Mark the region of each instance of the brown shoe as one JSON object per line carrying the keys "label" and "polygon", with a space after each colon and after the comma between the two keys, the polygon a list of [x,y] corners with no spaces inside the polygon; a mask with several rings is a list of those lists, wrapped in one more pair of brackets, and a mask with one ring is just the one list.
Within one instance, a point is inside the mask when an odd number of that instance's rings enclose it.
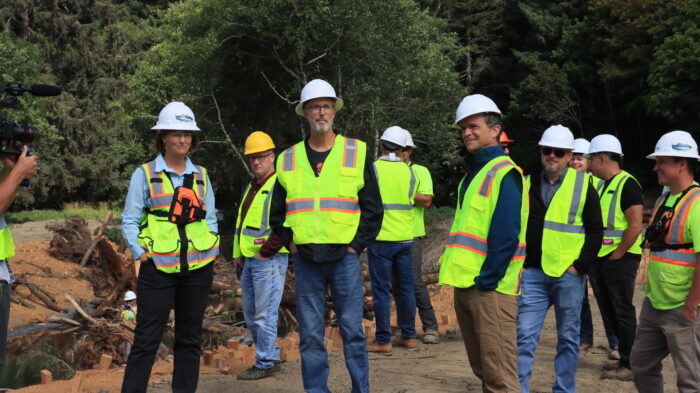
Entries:
{"label": "brown shoe", "polygon": [[623,367],[619,367],[611,370],[604,370],[601,375],[601,379],[611,379],[625,381],[633,381],[633,374],[631,370],[627,368]]}
{"label": "brown shoe", "polygon": [[581,353],[587,352],[591,349],[592,345],[587,343],[581,343],[579,347],[580,354]]}
{"label": "brown shoe", "polygon": [[378,343],[375,341],[367,346],[367,350],[368,352],[377,353],[383,355],[388,356],[392,354],[392,345],[390,344],[382,344]]}
{"label": "brown shoe", "polygon": [[603,371],[608,371],[616,369],[620,367],[619,362],[609,362],[605,364],[604,364],[602,368]]}
{"label": "brown shoe", "polygon": [[410,338],[398,337],[395,341],[395,345],[404,347],[408,349],[415,349],[417,345],[416,340],[415,338]]}

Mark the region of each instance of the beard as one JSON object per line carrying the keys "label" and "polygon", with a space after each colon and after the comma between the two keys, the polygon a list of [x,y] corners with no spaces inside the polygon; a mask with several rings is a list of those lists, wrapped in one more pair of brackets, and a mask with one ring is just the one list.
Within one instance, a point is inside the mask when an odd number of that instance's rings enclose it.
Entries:
{"label": "beard", "polygon": [[330,131],[332,128],[332,124],[329,120],[325,123],[318,123],[314,121],[315,122],[311,122],[311,129],[316,132],[323,133]]}

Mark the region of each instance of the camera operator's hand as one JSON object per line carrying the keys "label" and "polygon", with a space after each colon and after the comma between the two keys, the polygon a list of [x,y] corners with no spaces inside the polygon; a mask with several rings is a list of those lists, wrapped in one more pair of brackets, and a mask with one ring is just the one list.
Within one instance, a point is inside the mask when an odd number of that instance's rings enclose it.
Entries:
{"label": "camera operator's hand", "polygon": [[37,157],[33,155],[28,157],[27,152],[27,146],[23,146],[22,151],[16,162],[10,157],[3,157],[2,160],[5,166],[5,170],[9,169],[9,170],[17,175],[21,180],[28,179],[36,175],[37,171]]}

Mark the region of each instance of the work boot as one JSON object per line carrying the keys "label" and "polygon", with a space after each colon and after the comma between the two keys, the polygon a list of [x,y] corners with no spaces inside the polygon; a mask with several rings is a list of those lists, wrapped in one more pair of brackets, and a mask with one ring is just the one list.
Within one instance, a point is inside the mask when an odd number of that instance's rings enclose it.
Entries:
{"label": "work boot", "polygon": [[424,334],[422,338],[422,342],[425,344],[439,344],[440,340],[438,331],[437,331],[433,329],[427,329]]}
{"label": "work boot", "polygon": [[580,353],[588,352],[591,349],[592,345],[588,343],[581,343],[579,347]]}
{"label": "work boot", "polygon": [[401,336],[396,339],[394,345],[404,347],[408,349],[415,349],[417,345],[416,340],[415,338],[405,338]]}
{"label": "work boot", "polygon": [[281,369],[280,363],[275,363],[272,367],[265,369],[259,368],[254,366],[238,374],[237,377],[238,380],[256,380],[268,377],[272,375]]}
{"label": "work boot", "polygon": [[388,356],[392,354],[392,345],[390,344],[383,344],[377,343],[376,341],[367,346],[367,350],[368,352],[377,353],[383,355]]}
{"label": "work boot", "polygon": [[611,370],[603,370],[601,377],[603,379],[610,379],[624,381],[633,381],[633,374],[631,369],[623,367],[618,367]]}
{"label": "work boot", "polygon": [[620,355],[618,349],[619,348],[614,347],[612,349],[611,347],[609,351],[608,358],[611,360],[620,360]]}
{"label": "work boot", "polygon": [[619,361],[614,361],[616,362],[610,362],[603,365],[602,370],[604,371],[608,371],[616,369],[620,367]]}

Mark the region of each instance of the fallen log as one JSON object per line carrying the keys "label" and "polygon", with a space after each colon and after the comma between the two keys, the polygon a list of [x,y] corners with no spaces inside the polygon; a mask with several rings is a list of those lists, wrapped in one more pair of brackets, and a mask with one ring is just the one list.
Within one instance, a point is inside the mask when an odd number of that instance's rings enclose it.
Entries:
{"label": "fallen log", "polygon": [[11,301],[16,302],[14,303],[19,304],[30,309],[34,309],[35,307],[32,305],[26,302],[21,298],[13,292],[12,294],[11,292]]}
{"label": "fallen log", "polygon": [[82,326],[82,324],[74,320],[64,317],[60,317],[52,315],[52,316],[47,317],[47,322],[54,322],[63,323],[75,326]]}
{"label": "fallen log", "polygon": [[72,296],[67,293],[64,293],[64,297],[69,301],[80,315],[86,320],[92,324],[99,324],[99,322],[97,321],[84,311],[84,310],[75,300]]}
{"label": "fallen log", "polygon": [[126,268],[125,264],[121,257],[115,251],[113,247],[107,239],[103,238],[97,242],[97,247],[99,251],[102,258],[107,261],[108,268],[108,272],[104,272],[116,280],[117,280],[123,275]]}
{"label": "fallen log", "polygon": [[42,290],[35,285],[27,281],[23,281],[18,283],[25,285],[35,297],[39,298],[48,308],[54,311],[60,312],[62,313],[66,311],[66,310],[60,307],[54,300],[47,296],[45,291]]}
{"label": "fallen log", "polygon": [[80,262],[80,267],[84,267],[91,255],[94,249],[104,233],[106,227],[111,219],[113,212],[109,211],[104,220],[99,230],[97,235],[88,248]]}
{"label": "fallen log", "polygon": [[98,317],[102,316],[108,308],[116,302],[120,293],[129,285],[133,288],[135,288],[135,283],[136,275],[133,262],[128,264],[117,283],[103,300],[93,314],[93,316]]}

